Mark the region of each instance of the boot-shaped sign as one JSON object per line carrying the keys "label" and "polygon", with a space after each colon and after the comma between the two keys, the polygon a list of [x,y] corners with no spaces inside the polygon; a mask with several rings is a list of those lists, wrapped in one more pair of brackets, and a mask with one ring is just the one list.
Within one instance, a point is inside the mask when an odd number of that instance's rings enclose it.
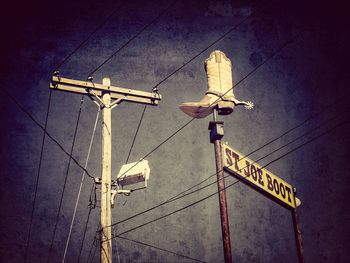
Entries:
{"label": "boot-shaped sign", "polygon": [[243,105],[248,109],[253,109],[253,103],[251,102],[240,101],[236,99],[233,93],[232,76],[232,67],[231,62],[222,51],[215,50],[217,51],[212,52],[204,64],[208,82],[208,88],[203,99],[198,102],[189,102],[180,104],[179,106],[182,111],[188,115],[195,118],[204,118],[212,113],[213,109],[218,108],[218,115],[227,115],[232,113],[234,106]]}

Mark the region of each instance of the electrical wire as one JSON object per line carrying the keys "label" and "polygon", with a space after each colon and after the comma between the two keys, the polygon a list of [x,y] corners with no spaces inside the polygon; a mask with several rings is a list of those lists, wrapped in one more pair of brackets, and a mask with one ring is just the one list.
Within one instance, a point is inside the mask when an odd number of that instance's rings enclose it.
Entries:
{"label": "electrical wire", "polygon": [[[319,125],[301,135],[297,137],[285,144],[281,146],[276,149],[253,162],[249,164],[251,165],[256,163],[277,152],[300,139],[301,139],[306,136],[313,133],[316,130],[320,128],[325,125]],[[195,190],[186,194],[182,194],[181,196],[174,197],[170,199],[167,203],[169,203],[175,201],[184,197],[190,195],[206,188],[217,183],[217,180],[209,184]],[[196,185],[198,185],[202,184],[205,181],[216,175],[218,173],[214,173],[207,178],[203,181]],[[246,155],[242,157],[236,162],[238,162],[246,158],[249,155]],[[335,119],[336,119],[340,116],[338,115],[325,122],[328,122]],[[232,177],[229,175],[227,175],[223,178]],[[249,166],[245,166],[241,169],[245,169]],[[187,192],[189,189],[187,189],[187,190],[183,192]],[[217,172],[221,172],[223,170],[221,170]],[[124,223],[127,220],[123,220]],[[195,187],[191,187],[190,189],[191,189]],[[345,112],[343,113],[347,113],[349,112]]]}
{"label": "electrical wire", "polygon": [[6,95],[18,106],[20,110],[28,116],[41,130],[43,130],[46,135],[68,156],[71,157],[71,158],[78,167],[84,171],[86,175],[92,179],[94,179],[94,177],[77,161],[75,157],[69,154],[67,150],[65,150],[63,146],[48,132],[47,131],[44,126],[41,125],[33,116],[33,115],[20,104],[15,97],[14,97],[7,91],[0,87],[0,91],[1,91]]}
{"label": "electrical wire", "polygon": [[[110,262],[110,257],[103,245],[103,242],[108,242],[108,251],[110,251],[111,247],[109,242],[107,241],[111,240],[105,235],[104,231],[100,231],[101,239],[100,241],[101,243],[100,249],[101,247],[101,253],[103,252],[104,255],[108,262]],[[102,255],[101,254],[101,259],[102,259]],[[101,260],[102,263],[103,260]]]}
{"label": "electrical wire", "polygon": [[[296,38],[297,37],[295,37],[290,40],[287,41],[282,45],[279,48],[252,70],[244,77],[233,86],[230,90],[231,90],[242,82],[255,72],[258,69],[265,64],[279,53],[286,47],[292,43],[293,43]],[[173,137],[179,132],[192,122],[196,118],[192,118],[186,123],[182,126],[165,140],[156,147],[137,162],[121,175],[122,176],[124,175],[144,159],[148,157],[150,155],[165,143]],[[169,200],[165,202],[163,203],[168,203],[169,201]],[[226,93],[221,96],[223,96],[229,91],[226,92]],[[159,207],[160,205],[156,206]],[[151,210],[153,210],[152,207]],[[147,211],[149,210],[148,208]],[[113,223],[112,226],[114,225]]]}
{"label": "electrical wire", "polygon": [[[256,10],[239,22],[239,23],[232,27],[230,29],[217,39],[208,46],[192,57],[181,66],[167,76],[159,82],[154,86],[153,86],[152,90],[156,89],[158,86],[167,80],[172,76],[178,72],[197,58],[211,47],[220,41],[239,27],[243,23],[254,15],[258,13],[259,13],[257,8]],[[134,137],[128,154],[126,163],[128,162],[130,154],[133,148],[136,137],[137,137],[139,128],[142,122],[145,111],[146,111],[147,105],[145,105],[142,114],[136,131]],[[124,182],[125,177],[124,175],[123,180]],[[254,1],[250,4],[252,4],[256,1]]]}
{"label": "electrical wire", "polygon": [[94,255],[97,248],[97,244],[94,243],[97,243],[98,239],[97,236],[99,233],[100,225],[99,223],[95,232],[96,232],[96,233],[94,237],[93,243],[91,244],[87,260],[86,259],[86,263],[87,261],[88,263],[91,256],[93,247],[96,246],[95,251],[93,253]]}
{"label": "electrical wire", "polygon": [[[202,190],[218,182],[216,181],[190,192],[186,194],[185,193],[194,188],[200,185],[218,173],[213,173],[202,181],[176,195],[157,205],[142,211],[122,220],[118,221],[110,226],[115,226],[137,217],[151,211],[164,205],[175,201],[192,194]],[[284,148],[302,138],[310,134],[323,127],[325,125],[321,124],[313,128],[283,145],[253,162],[252,164],[256,163]],[[343,111],[342,113],[335,116],[326,120],[325,123],[328,123],[336,119],[349,112],[350,111]],[[241,161],[253,153],[262,148],[263,147],[259,147],[248,154],[242,157],[237,161]],[[281,135],[274,139],[264,144],[263,148],[276,140],[276,138],[281,138]],[[291,131],[295,129],[295,127],[300,127],[300,124],[283,133],[284,135]],[[224,178],[229,177],[228,175]],[[304,121],[301,123],[305,123]],[[241,168],[244,169],[245,167]],[[306,118],[309,119],[311,118]]]}
{"label": "electrical wire", "polygon": [[[177,1],[178,0],[174,1],[165,9],[154,19],[148,24],[145,26],[139,31],[130,39],[126,42],[106,60],[101,64],[94,70],[89,75],[91,76],[118,53],[145,30],[148,26],[152,24],[157,20],[177,2]],[[79,48],[85,44],[92,35],[96,32],[113,16],[117,9],[115,9],[100,26],[99,26],[79,45],[57,66],[55,70],[58,70]],[[68,245],[72,229],[72,227],[77,207],[77,201],[73,216],[73,218],[67,241],[65,250],[62,263],[63,262],[64,262]],[[140,126],[142,121],[143,120],[141,119],[135,135],[133,141],[132,145],[129,152],[128,159],[129,157]],[[52,242],[50,246],[50,254],[52,249],[53,239]],[[80,186],[78,197],[78,201],[80,194],[81,190]],[[55,225],[55,229],[54,234],[56,231],[57,223],[57,221]],[[142,115],[142,119],[145,110],[145,108]],[[63,196],[62,194],[61,199],[62,203]],[[80,259],[80,255],[79,254],[79,258],[78,261]],[[60,207],[61,209],[61,204],[60,202]],[[70,155],[70,159],[71,161],[71,157]],[[84,178],[84,174],[83,172],[83,176]],[[91,209],[90,207],[90,211],[91,213]],[[49,256],[48,261],[50,257],[51,256]],[[70,165],[70,160],[69,163]],[[85,233],[84,236],[85,238]]]}
{"label": "electrical wire", "polygon": [[121,263],[120,258],[118,246],[119,245],[115,243],[117,242],[114,242],[116,249],[117,255],[118,263]]}
{"label": "electrical wire", "polygon": [[173,254],[180,257],[192,260],[193,261],[199,262],[206,263],[206,262],[195,258],[178,253],[167,249],[162,248],[143,242],[131,239],[126,237],[116,236],[117,238],[129,241],[135,243],[145,246],[155,249],[172,254]]}
{"label": "electrical wire", "polygon": [[[293,43],[296,38],[296,36],[290,40],[287,41],[282,45],[274,52],[264,60],[257,66],[246,75],[221,96],[221,97],[225,95],[235,87],[242,83],[245,80],[265,64],[279,53],[285,48],[292,43]],[[158,145],[145,155],[138,161],[123,173],[120,177],[124,176],[125,178],[125,174],[137,165],[143,160],[149,156],[163,145],[177,134],[186,127],[193,121],[197,118],[192,118],[188,121],[177,130],[168,137]],[[221,99],[219,97],[218,99],[209,105],[209,107],[210,107],[216,103],[216,102]]]}
{"label": "electrical wire", "polygon": [[91,262],[92,263],[96,253],[98,246],[99,245],[96,245],[94,251],[92,255],[90,263]]}
{"label": "electrical wire", "polygon": [[[63,256],[62,261],[62,263],[64,263],[66,258],[66,254],[68,249],[68,247],[70,240],[71,235],[73,226],[75,219],[77,209],[80,197],[81,192],[85,177],[85,170],[82,174],[81,180],[77,197],[75,204],[73,215],[71,222],[69,231],[67,239]],[[98,119],[99,119],[100,107],[99,107],[97,112],[92,135],[89,146],[86,160],[84,168],[86,170],[88,163],[92,146],[93,141],[97,125]]]}
{"label": "electrical wire", "polygon": [[89,76],[93,76],[94,72],[95,73],[108,62],[118,53],[124,48],[131,42],[136,38],[146,29],[151,25],[154,23],[170,9],[178,0],[174,0],[176,1],[173,1],[163,10],[152,20],[147,24],[142,27],[137,33],[123,44],[114,52],[105,60],[98,66],[93,70],[90,72]]}
{"label": "electrical wire", "polygon": [[60,70],[58,69],[75,54],[90,38],[99,30],[114,16],[117,11],[120,11],[120,8],[127,2],[121,2],[106,18],[106,19],[102,21],[102,23],[97,26],[85,39],[60,62],[56,67],[54,71]]}
{"label": "electrical wire", "polygon": [[[195,205],[204,201],[217,194],[218,194],[218,191],[215,192],[207,196],[189,204],[179,209],[177,209],[160,217],[154,219],[139,225],[131,228],[118,234],[117,236],[113,236],[112,239],[130,232],[160,220],[174,214],[184,210]],[[262,169],[279,160],[299,149],[303,147],[321,137],[326,135],[332,131],[342,126],[350,123],[349,119],[339,124],[316,136],[304,143],[296,147],[284,154],[273,160],[261,167],[261,169]],[[225,187],[222,191],[240,182],[240,180],[238,180],[234,182]],[[247,174],[245,178],[249,176],[251,174]]]}
{"label": "electrical wire", "polygon": [[[234,31],[241,25],[247,21],[249,19],[255,15],[263,11],[264,10],[263,8],[261,9],[256,8],[251,14],[247,16],[242,20],[238,23],[232,27],[222,35],[205,48],[197,54],[184,63],[183,64],[183,65],[178,68],[168,75],[163,79],[156,84],[152,89],[156,88],[161,84],[167,80],[172,76],[181,70],[186,66],[189,64],[210,48],[219,42],[223,39],[228,35]],[[252,4],[257,1],[254,1],[250,4]]]}
{"label": "electrical wire", "polygon": [[136,138],[138,134],[139,130],[140,127],[146,110],[147,106],[146,104],[143,109],[143,111],[141,115],[140,120],[139,122],[134,136],[132,142],[127,156],[126,161],[125,163],[127,164],[129,160],[130,155],[132,151]]}
{"label": "electrical wire", "polygon": [[[42,164],[42,161],[44,149],[46,135],[46,131],[47,127],[51,102],[52,92],[50,89],[49,94],[49,95],[46,113],[45,122],[43,129],[44,131],[42,139],[40,154],[39,161],[38,170],[35,183],[34,196],[31,211],[30,221],[29,226],[26,243],[25,251],[24,262],[27,262],[28,256],[28,252],[31,236],[31,232],[33,220],[36,201],[39,181]],[[5,91],[6,90],[0,89],[3,91],[8,95],[10,94]]]}
{"label": "electrical wire", "polygon": [[92,197],[95,193],[96,188],[96,184],[94,183],[92,183],[92,187],[90,195],[89,205],[89,210],[85,224],[84,231],[83,230],[83,235],[80,247],[78,256],[77,263],[81,262],[80,261],[81,256],[84,245],[85,240],[86,236],[87,229],[89,222],[91,213],[94,208],[95,208],[96,204],[92,202]]}
{"label": "electrical wire", "polygon": [[[67,180],[69,174],[70,166],[72,158],[71,157],[73,153],[79,124],[82,108],[82,107],[84,100],[84,95],[82,95],[79,108],[78,115],[74,132],[73,139],[71,147],[69,160],[68,163],[64,180],[63,187],[60,199],[59,206],[56,216],[53,234],[51,239],[48,256],[46,262],[49,263],[51,256],[53,245],[56,235],[57,228],[59,219],[59,214],[60,216],[63,200],[63,199],[65,192]],[[51,88],[50,91],[51,93]]]}

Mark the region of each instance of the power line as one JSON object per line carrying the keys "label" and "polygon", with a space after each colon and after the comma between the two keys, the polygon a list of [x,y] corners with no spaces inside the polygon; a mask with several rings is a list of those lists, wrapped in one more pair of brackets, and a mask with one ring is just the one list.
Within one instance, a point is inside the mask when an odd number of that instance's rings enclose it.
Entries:
{"label": "power line", "polygon": [[98,246],[98,244],[96,244],[94,251],[92,255],[90,263],[91,262],[92,263],[96,253]]}
{"label": "power line", "polygon": [[180,257],[189,259],[193,261],[205,263],[207,262],[188,256],[172,251],[171,251],[167,249],[161,248],[154,245],[148,244],[144,242],[139,241],[131,239],[126,237],[116,236],[118,238],[129,241],[135,243],[145,246],[155,249],[172,254],[173,254]]}
{"label": "power line", "polygon": [[[150,22],[147,24],[132,37],[128,40],[120,47],[109,57],[102,63],[89,74],[89,76],[91,76],[105,64],[109,61],[118,53],[137,37],[149,26],[155,22],[171,8],[178,1],[176,0],[169,5],[155,18]],[[145,105],[136,131],[127,157],[126,163],[128,162],[130,155],[134,145],[134,143],[138,134],[139,129],[141,125],[145,111],[147,106]]]}
{"label": "power line", "polygon": [[174,0],[176,1],[173,1],[163,10],[151,21],[140,29],[135,35],[128,40],[122,45],[105,60],[88,75],[91,76],[103,66],[108,62],[118,53],[132,41],[136,38],[148,27],[154,23],[171,8],[177,1],[178,0]]}
{"label": "power line", "polygon": [[[239,23],[232,27],[225,33],[197,54],[196,55],[192,57],[181,66],[167,76],[159,82],[154,86],[153,86],[152,90],[156,89],[158,86],[167,80],[172,76],[181,70],[197,58],[211,47],[220,41],[235,30],[242,24],[247,20],[257,13],[257,8],[256,10],[239,22]],[[134,145],[134,143],[138,134],[138,131],[140,126],[143,119],[143,117],[147,107],[147,105],[145,105],[145,106],[136,131],[129,151],[126,163],[128,162],[130,154]],[[254,1],[250,4],[252,4],[256,1]]]}
{"label": "power line", "polygon": [[88,262],[89,262],[92,252],[94,245],[95,247],[95,251],[93,252],[93,256],[95,253],[97,248],[97,244],[98,240],[97,236],[99,233],[100,223],[99,223],[95,232],[96,233],[94,237],[93,243],[91,244],[87,260],[85,261]]}
{"label": "power line", "polygon": [[[292,39],[287,41],[282,45],[274,52],[264,60],[257,66],[246,75],[221,96],[221,97],[225,95],[235,87],[237,86],[245,80],[255,72],[262,66],[279,53],[286,47],[292,43],[293,43],[296,37]],[[197,118],[192,118],[172,134],[163,141],[157,146],[144,156],[132,166],[121,175],[122,176],[123,176],[129,171],[141,162],[141,161],[149,156],[178,133],[196,119]],[[217,100],[212,103],[209,107],[215,104],[220,98],[217,99]]]}
{"label": "power line", "polygon": [[[290,42],[288,42],[279,49],[277,53],[281,50],[286,46],[290,44],[292,42],[294,41],[292,41]],[[265,61],[255,69],[249,74],[248,75],[252,74],[252,73],[268,61]],[[274,54],[267,59],[267,60],[273,57],[275,54]],[[122,235],[124,233],[123,231]],[[248,77],[247,75],[246,77]]]}
{"label": "power line", "polygon": [[115,243],[117,242],[114,242],[116,249],[118,261],[118,263],[121,263],[120,258],[118,246],[119,245]]}
{"label": "power line", "polygon": [[[134,218],[151,211],[157,208],[187,196],[204,189],[216,183],[218,181],[215,181],[209,184],[195,190],[186,194],[185,193],[194,188],[200,185],[218,173],[213,173],[201,182],[194,185],[184,191],[157,205],[150,208],[119,221],[110,226],[114,226],[127,221]],[[312,133],[320,128],[325,125],[321,124],[313,128],[283,145],[271,152],[267,154],[252,163],[255,163],[263,159],[284,148],[302,138]],[[258,150],[277,140],[275,138],[262,146],[254,150],[248,154],[240,158],[239,161],[247,157]],[[348,113],[348,111],[344,111],[340,115],[336,115],[336,116],[328,119],[324,122],[328,123],[338,118],[344,114]],[[300,127],[300,124],[296,126],[283,133],[285,135],[291,131],[295,129],[295,127]],[[283,136],[279,136],[276,138],[280,138]],[[228,175],[224,178],[229,177]],[[301,123],[305,123],[304,121]],[[306,118],[309,119],[311,118]]]}
{"label": "power line", "polygon": [[293,43],[298,36],[298,34],[291,39],[287,41],[282,45],[274,52],[264,60],[257,66],[251,71],[246,75],[239,81],[228,90],[224,93],[217,99],[212,103],[211,103],[209,107],[213,106],[217,102],[221,99],[229,92],[235,87],[237,86],[251,75],[256,71],[279,53],[286,47]]}
{"label": "power line", "polygon": [[83,235],[80,248],[79,251],[77,262],[78,263],[80,262],[80,260],[82,252],[84,245],[87,229],[89,222],[91,213],[94,208],[93,204],[92,206],[91,198],[94,192],[95,187],[96,187],[95,183],[92,183],[92,189],[90,195],[90,199],[89,210],[85,224],[84,231],[83,230]]}
{"label": "power line", "polygon": [[[24,262],[27,262],[28,256],[28,252],[31,236],[31,231],[33,220],[35,207],[37,194],[39,181],[41,169],[43,155],[45,140],[46,136],[46,132],[48,121],[49,114],[51,102],[52,91],[50,89],[49,94],[49,96],[48,101],[46,114],[44,127],[43,128],[44,131],[42,139],[40,154],[39,160],[38,171],[36,179],[34,193],[34,197],[31,212],[29,227],[27,237],[25,252]],[[6,90],[1,89],[5,94],[9,95]]]}
{"label": "power line", "polygon": [[[316,130],[320,128],[325,125],[323,125],[322,124],[315,127],[301,135],[297,137],[285,144],[281,146],[276,149],[253,162],[250,164],[254,164],[284,148],[300,139],[307,135],[311,134]],[[209,184],[195,190],[186,194],[182,194],[181,196],[174,197],[170,199],[167,203],[169,203],[177,200],[194,193],[204,189],[218,182],[217,181],[216,179],[215,181]],[[218,173],[214,173],[198,184],[196,186],[201,184],[205,181],[216,175]],[[328,120],[327,121],[327,122],[338,118],[341,115],[338,115]],[[249,154],[240,158],[238,161],[245,159]],[[191,189],[195,187],[191,187],[191,188],[183,192],[185,192],[189,191]],[[224,178],[230,177],[230,175],[226,175]],[[248,167],[249,166],[246,166],[241,169],[244,169]],[[127,220],[123,220],[124,223]],[[345,113],[349,113],[347,112],[342,112]],[[118,221],[116,224],[119,223]],[[223,170],[219,171],[220,172]]]}
{"label": "power line", "polygon": [[[167,214],[144,223],[118,234],[117,236],[112,237],[112,239],[130,232],[142,227],[160,220],[176,213],[186,209],[204,201],[217,194],[219,192],[217,191],[209,195],[179,209],[177,209]],[[303,147],[319,138],[344,125],[350,123],[350,120],[346,120],[346,121],[339,124],[316,136],[304,143],[296,147],[284,154],[261,167],[261,169],[266,167],[271,164],[279,160],[297,150]],[[238,180],[233,183],[230,184],[223,189],[226,189],[240,182],[239,180]],[[246,177],[250,175],[250,174],[246,176],[244,177]]]}
{"label": "power line", "polygon": [[69,160],[68,163],[64,180],[63,187],[60,199],[59,206],[56,216],[53,234],[51,239],[48,256],[46,262],[49,263],[53,246],[54,241],[56,234],[59,218],[60,212],[61,214],[61,209],[65,192],[67,180],[69,174],[70,166],[72,158],[71,157],[73,153],[74,148],[79,124],[82,108],[82,107],[84,100],[84,95],[82,95],[79,108],[78,115],[77,119],[71,147]]}
{"label": "power line", "polygon": [[137,136],[145,113],[147,106],[146,104],[143,109],[143,111],[141,115],[140,120],[139,122],[134,136],[128,153],[127,158],[125,163],[128,163],[129,159],[131,153]]}
{"label": "power line", "polygon": [[39,128],[44,131],[45,134],[62,150],[67,156],[71,157],[71,158],[77,166],[83,170],[91,179],[95,179],[94,178],[73,156],[68,153],[64,148],[50,133],[46,131],[45,127],[44,127],[34,118],[32,114],[21,105],[9,92],[0,87],[0,91],[1,91],[6,95],[18,106],[20,110],[26,114]]}
{"label": "power line", "polygon": [[[193,61],[210,48],[219,42],[235,30],[241,25],[253,16],[261,11],[263,11],[263,9],[257,10],[259,9],[255,9],[251,14],[247,16],[237,24],[232,27],[217,39],[197,54],[191,58],[182,65],[156,84],[153,88],[153,89],[157,87],[161,84],[167,80],[172,76],[178,72]],[[256,1],[254,1],[250,4],[252,4]]]}
{"label": "power line", "polygon": [[[62,263],[66,262],[65,261],[66,255],[68,248],[69,243],[75,218],[78,205],[82,188],[84,182],[85,176],[85,171],[84,171],[82,175],[78,193],[74,209],[73,216],[71,222],[67,239],[63,256],[62,261]],[[98,107],[98,111],[97,112],[95,121],[93,129],[92,135],[89,146],[86,160],[84,168],[85,169],[87,168],[88,163],[91,151],[93,141],[97,125],[98,119],[99,119],[100,107]]]}
{"label": "power line", "polygon": [[127,2],[122,2],[111,12],[109,16],[107,16],[105,20],[94,29],[81,43],[58,64],[54,71],[60,70],[59,69],[60,67],[73,56],[73,54],[77,52],[95,33],[99,30],[114,16],[116,12],[120,10],[120,8]]}
{"label": "power line", "polygon": [[[106,260],[107,258],[108,263],[110,263],[110,259],[107,252],[105,248],[101,245],[100,247],[101,249],[101,254],[103,251],[103,255],[104,253]],[[107,238],[107,237],[102,230],[101,232],[100,230],[101,240],[100,242],[102,243],[102,239]],[[109,245],[107,249],[108,249],[109,251],[110,247]],[[102,254],[101,257],[102,259]]]}
{"label": "power line", "polygon": [[[172,6],[178,1],[174,1],[164,10],[153,20],[147,25],[142,28],[135,36],[127,41],[125,45],[124,45],[115,52],[105,61],[93,71],[90,75],[94,73],[101,67],[106,63],[123,48],[140,34],[151,24],[153,23],[161,16]],[[213,45],[218,42],[222,39],[228,34],[232,32],[237,27],[251,16],[254,14],[252,13],[251,15],[247,17],[233,28],[232,28],[222,36],[195,57],[194,57],[189,61],[188,61],[186,65],[190,63],[192,61],[197,57],[208,49]],[[140,127],[146,108],[146,106],[145,106],[141,116],[140,122],[139,123],[128,154],[127,161],[125,162],[128,162],[134,143]],[[182,65],[182,66],[179,70],[185,66],[185,65]],[[169,78],[170,76],[166,77]],[[163,82],[166,80],[162,81]]]}

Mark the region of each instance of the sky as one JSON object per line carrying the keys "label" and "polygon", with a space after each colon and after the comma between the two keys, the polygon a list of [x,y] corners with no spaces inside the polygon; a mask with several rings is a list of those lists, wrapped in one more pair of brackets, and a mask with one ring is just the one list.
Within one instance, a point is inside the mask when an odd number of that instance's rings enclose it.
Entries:
{"label": "sky", "polygon": [[[298,207],[306,262],[347,262],[350,242],[349,169],[349,124],[348,85],[349,37],[347,8],[339,2],[313,4],[306,1],[137,1],[89,1],[31,2],[13,1],[5,6],[2,18],[0,108],[1,132],[0,141],[1,183],[0,262],[51,262],[100,262],[99,241],[96,234],[100,218],[100,187],[95,188],[91,177],[101,177],[102,125],[101,115],[93,134],[98,108],[89,97],[58,91],[50,93],[49,86],[54,71],[58,69],[62,77],[84,81],[92,74],[94,83],[102,83],[103,77],[109,77],[114,86],[151,92],[156,85],[162,98],[158,106],[148,106],[145,111],[143,105],[123,102],[112,110],[112,176],[114,180],[123,164],[137,161],[147,155],[151,173],[147,189],[133,192],[130,196],[117,195],[112,213],[112,226],[113,240],[113,262],[224,262],[215,170],[214,146],[209,141],[208,125],[212,117],[193,120],[177,108],[181,102],[200,101],[208,87],[203,63],[214,50],[221,50],[232,62],[235,98],[254,102],[254,110],[236,107],[231,115],[218,117],[224,124],[224,141],[236,150],[263,165],[269,164],[266,169],[295,187],[302,206]],[[297,262],[291,211],[226,174],[227,198],[233,262]],[[91,151],[70,237],[66,246],[75,206],[92,137]],[[193,192],[170,202],[166,201],[184,192]]]}

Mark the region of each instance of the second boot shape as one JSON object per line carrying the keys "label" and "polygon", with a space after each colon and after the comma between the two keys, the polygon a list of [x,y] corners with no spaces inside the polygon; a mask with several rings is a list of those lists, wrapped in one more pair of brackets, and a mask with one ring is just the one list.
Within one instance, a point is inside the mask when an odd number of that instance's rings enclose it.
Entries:
{"label": "second boot shape", "polygon": [[240,101],[235,98],[233,93],[232,76],[232,67],[231,62],[222,51],[216,50],[210,54],[209,58],[204,63],[206,74],[207,72],[208,88],[204,97],[198,102],[189,102],[180,104],[179,106],[182,111],[188,115],[195,118],[203,118],[211,114],[214,108],[218,108],[218,115],[226,115],[231,114],[235,105],[245,105],[249,109],[253,108],[253,103],[250,102]]}

